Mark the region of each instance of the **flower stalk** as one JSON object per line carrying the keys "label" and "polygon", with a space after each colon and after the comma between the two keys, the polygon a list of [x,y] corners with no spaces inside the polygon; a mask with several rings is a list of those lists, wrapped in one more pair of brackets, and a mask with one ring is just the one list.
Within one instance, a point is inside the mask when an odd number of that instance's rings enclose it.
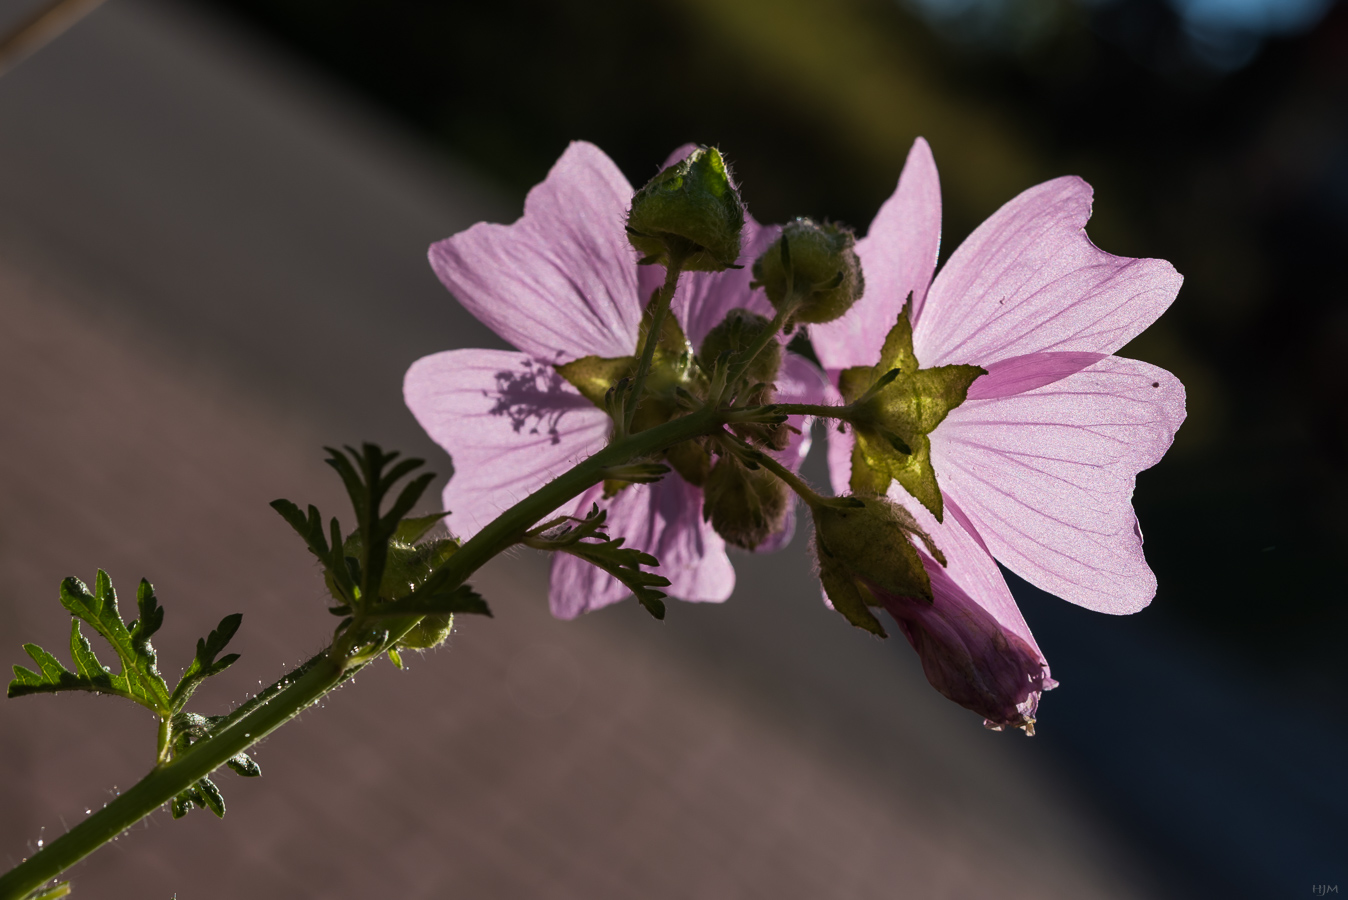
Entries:
{"label": "flower stalk", "polygon": [[[0,900],[20,900],[172,799],[176,795],[285,724],[394,645],[423,618],[417,615],[395,620],[376,647],[353,656],[336,655],[325,649],[226,717],[213,730],[170,761],[157,766],[137,784],[4,875],[0,875]],[[720,411],[706,406],[689,414],[614,442],[505,511],[465,544],[445,563],[450,587],[460,585],[489,560],[520,541],[534,524],[603,479],[605,471],[660,452],[672,445],[719,430],[726,420]]]}
{"label": "flower stalk", "polygon": [[685,260],[685,255],[670,249],[665,281],[652,299],[653,306],[651,327],[644,339],[641,357],[623,405],[622,420],[617,424],[615,440],[629,435],[636,409],[640,402],[646,379],[650,371],[654,356]]}

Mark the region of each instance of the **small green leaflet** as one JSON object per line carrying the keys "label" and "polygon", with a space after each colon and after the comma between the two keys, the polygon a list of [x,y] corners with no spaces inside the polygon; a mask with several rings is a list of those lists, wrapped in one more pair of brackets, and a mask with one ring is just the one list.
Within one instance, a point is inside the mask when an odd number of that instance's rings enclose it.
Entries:
{"label": "small green leaflet", "polygon": [[641,566],[654,567],[660,562],[651,555],[633,548],[623,548],[624,538],[611,539],[601,530],[608,514],[595,504],[584,519],[569,517],[549,522],[529,532],[524,541],[526,545],[543,550],[568,553],[586,561],[610,574],[631,590],[638,601],[654,618],[662,620],[665,616],[664,593],[654,588],[669,586],[669,580],[652,572],[642,571]]}
{"label": "small green leaflet", "polygon": [[[193,741],[207,735],[215,720],[182,711],[184,706],[203,680],[228,668],[239,658],[238,654],[220,655],[241,624],[241,614],[227,615],[207,637],[198,640],[195,656],[172,693],[157,668],[157,656],[150,639],[162,625],[164,614],[150,583],[142,578],[137,591],[138,618],[129,623],[123,621],[110,577],[100,568],[92,592],[79,578],[67,577],[60,586],[60,602],[72,615],[70,646],[73,672],[52,654],[35,644],[24,644],[24,648],[37,665],[37,672],[15,665],[15,679],[8,685],[8,697],[76,690],[123,696],[155,712],[167,725],[161,726],[160,763],[187,749]],[[176,819],[195,806],[211,809],[218,816],[224,816],[224,800],[210,778],[201,779],[175,797],[171,805]],[[121,665],[116,673],[100,662],[80,624],[88,625],[111,645]],[[260,767],[242,752],[227,762],[240,776],[260,775]]]}
{"label": "small green leaflet", "polygon": [[[136,593],[139,618],[126,625],[118,608],[116,593],[106,572],[99,569],[92,592],[76,577],[67,577],[60,586],[60,602],[73,615],[70,643],[74,671],[69,670],[52,654],[35,644],[24,644],[24,649],[39,667],[37,672],[15,665],[15,679],[9,684],[7,695],[12,698],[32,694],[77,690],[117,695],[139,703],[165,719],[182,709],[194,690],[206,678],[223,670],[239,658],[236,653],[217,658],[239,627],[241,614],[228,615],[209,636],[197,642],[197,654],[172,694],[157,667],[157,656],[150,639],[162,624],[164,613],[149,582],[143,578]],[[119,658],[121,671],[116,674],[100,662],[81,626],[83,621],[107,641]]]}
{"label": "small green leaflet", "polygon": [[223,818],[225,811],[225,804],[222,794],[209,777],[203,777],[185,790],[176,795],[170,803],[170,807],[173,818],[178,819],[186,815],[194,806],[210,810],[219,818]]}
{"label": "small green leaflet", "polygon": [[225,617],[207,638],[197,640],[196,654],[174,691],[171,700],[171,706],[176,711],[182,708],[195,690],[205,679],[222,671],[231,665],[239,658],[239,654],[229,654],[217,660],[216,658],[236,632],[243,616],[237,613]]}
{"label": "small green leaflet", "polygon": [[[137,702],[164,717],[173,713],[169,691],[156,665],[156,654],[149,640],[163,622],[163,612],[148,581],[142,580],[137,593],[139,618],[128,625],[123,622],[109,575],[101,569],[97,573],[93,593],[79,578],[67,577],[60,586],[60,602],[73,616],[70,646],[76,671],[70,672],[51,654],[34,644],[25,644],[24,648],[39,667],[38,673],[15,665],[15,679],[8,687],[9,698],[37,693],[79,690],[115,694]],[[121,662],[121,673],[114,673],[100,662],[80,626],[83,620],[110,644]]]}

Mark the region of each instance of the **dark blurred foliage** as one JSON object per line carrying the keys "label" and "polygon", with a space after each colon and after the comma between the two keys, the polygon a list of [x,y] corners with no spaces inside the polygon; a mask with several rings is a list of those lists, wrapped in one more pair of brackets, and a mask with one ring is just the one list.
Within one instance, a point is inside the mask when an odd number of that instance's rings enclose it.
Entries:
{"label": "dark blurred foliage", "polygon": [[1173,310],[1124,352],[1176,371],[1189,388],[1190,417],[1166,461],[1140,478],[1137,505],[1162,589],[1148,613],[1212,644],[1238,650],[1247,663],[1342,709],[1348,657],[1337,649],[1348,618],[1342,569],[1348,532],[1348,308],[1342,269],[1348,254],[1348,10],[1341,3],[1305,35],[1270,38],[1244,67],[1225,72],[1211,60],[1245,61],[1260,41],[1246,34],[1236,59],[1158,0],[1125,0],[1088,7],[1051,0],[1007,0],[993,19],[925,21],[890,0],[704,0],[448,3],[407,0],[215,0],[340,76],[353,88],[522,198],[572,139],[594,140],[639,184],[678,143],[717,143],[732,159],[753,213],[767,222],[798,214],[833,217],[863,228],[891,190],[913,137],[930,139],[944,180],[947,254],[974,225],[1021,189],[1056,174],[1080,173],[1098,189],[1091,236],[1108,251],[1170,259],[1188,279]]}

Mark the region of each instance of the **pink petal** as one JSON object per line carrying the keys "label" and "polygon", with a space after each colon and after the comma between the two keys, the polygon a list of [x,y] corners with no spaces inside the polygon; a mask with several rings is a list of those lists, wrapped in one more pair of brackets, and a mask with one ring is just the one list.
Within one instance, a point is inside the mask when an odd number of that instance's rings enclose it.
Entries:
{"label": "pink petal", "polygon": [[601,150],[585,142],[573,142],[543,181],[527,197],[523,217],[511,225],[482,223],[431,246],[429,256],[433,269],[462,305],[516,348],[548,362],[563,362],[586,355],[616,357],[634,353],[642,307],[636,292],[635,253],[627,242],[623,224],[634,191],[614,163]]}
{"label": "pink petal", "polygon": [[[596,486],[581,497],[575,507],[575,515],[584,515],[595,502],[610,512],[605,528],[611,538],[625,537],[625,546],[638,548],[658,558],[660,565],[654,570],[671,581],[671,586],[662,589],[672,598],[693,602],[723,602],[732,594],[735,577],[722,540],[702,519],[702,493],[673,472],[654,485],[632,485],[607,502],[602,499],[602,486]],[[553,559],[549,600],[554,616],[567,620],[631,596],[627,588],[608,574],[573,556],[557,553]]]}
{"label": "pink petal", "polygon": [[[776,401],[784,403],[819,404],[829,402],[830,388],[822,372],[807,360],[793,353],[786,353],[778,378]],[[789,445],[782,451],[773,455],[793,472],[798,472],[811,448],[814,417],[792,415],[787,422],[798,431],[792,432]],[[784,529],[768,537],[754,552],[763,553],[774,552],[787,546],[793,537],[796,519],[795,498],[793,493]]]}
{"label": "pink petal", "polygon": [[1104,355],[1096,353],[1048,352],[1014,357],[986,365],[987,373],[973,382],[965,401],[1004,397],[1026,392],[1047,385],[1084,369],[1103,359]]}
{"label": "pink petal", "polygon": [[[928,142],[918,137],[910,151],[895,193],[882,206],[865,237],[856,243],[865,279],[864,295],[845,316],[834,322],[811,327],[811,340],[825,369],[840,369],[858,365],[874,365],[886,336],[912,291],[914,322],[923,308],[939,252],[942,215],[939,179]],[[919,355],[924,366],[932,364]]]}
{"label": "pink petal", "polygon": [[1063,177],[1028,189],[998,210],[957,249],[933,283],[921,315],[915,323],[914,347],[923,367],[957,363],[988,365],[1014,356],[1047,351],[1112,353],[1151,324],[1172,303],[1183,279],[1167,261],[1118,257],[1095,248],[1083,230],[1091,210],[1092,189],[1077,177]]}
{"label": "pink petal", "polygon": [[971,600],[992,615],[1003,628],[1024,640],[1044,663],[1044,658],[1010,591],[1000,570],[987,550],[981,537],[969,525],[965,517],[949,509],[951,501],[946,497],[947,513],[942,524],[937,522],[926,509],[894,483],[889,493],[891,498],[905,507],[932,538],[947,559],[947,566],[943,568],[923,552],[924,566],[932,577],[933,592],[944,592],[948,601],[962,605]]}
{"label": "pink petal", "polygon": [[[990,612],[1002,626],[1018,635],[1040,652],[998,568],[979,534],[958,509],[951,509],[952,501],[948,495],[945,499],[947,514],[939,524],[927,509],[905,492],[897,483],[892,483],[888,496],[913,514],[919,524],[932,538],[946,556],[948,580]],[[829,463],[835,494],[840,495],[849,491],[851,453],[854,440],[851,432],[839,433],[835,429],[829,432]],[[939,564],[925,558],[924,565],[930,570]]]}
{"label": "pink petal", "polygon": [[1087,369],[1029,392],[1007,397],[970,401],[953,411],[932,436],[933,463],[945,495],[960,509],[997,559],[1025,579],[1047,591],[1097,611],[1124,615],[1145,607],[1154,595],[1157,581],[1144,560],[1141,537],[1131,505],[1136,473],[1158,462],[1185,416],[1183,385],[1167,371],[1136,361],[1109,356]]}
{"label": "pink petal", "polygon": [[[931,513],[896,484],[891,484],[889,497],[904,506],[931,537],[946,557],[947,566],[943,568],[923,551],[922,556],[933,586],[940,599],[956,608],[975,603],[984,609],[1004,628],[1027,642],[1044,666],[1044,690],[1057,685],[1048,676],[1048,666],[1003,577],[980,535],[948,494],[944,500],[946,513],[943,523],[937,523]],[[829,431],[829,467],[836,495],[847,492],[850,475],[850,460],[854,439],[851,433],[839,433],[835,428]]]}
{"label": "pink petal", "polygon": [[606,444],[610,419],[563,380],[551,366],[523,353],[489,350],[455,350],[424,357],[412,365],[405,378],[404,393],[407,406],[432,439],[449,452],[456,469],[443,494],[444,507],[452,512],[446,523],[456,536],[470,538],[501,512]]}

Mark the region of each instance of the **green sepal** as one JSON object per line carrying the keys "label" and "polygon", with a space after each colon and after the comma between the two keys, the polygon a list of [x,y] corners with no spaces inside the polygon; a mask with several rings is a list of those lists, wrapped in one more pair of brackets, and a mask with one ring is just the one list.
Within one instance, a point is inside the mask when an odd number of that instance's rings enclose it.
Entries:
{"label": "green sepal", "polygon": [[680,255],[684,270],[720,271],[734,266],[738,257],[744,220],[743,204],[720,154],[715,148],[699,147],[686,157],[663,170],[637,191],[633,198],[626,229],[629,241],[643,256],[640,264],[668,263],[670,254]]}
{"label": "green sepal", "polygon": [[911,296],[885,339],[878,362],[872,367],[852,367],[841,372],[838,385],[846,401],[858,407],[853,423],[856,440],[850,486],[854,493],[884,495],[892,478],[932,513],[939,523],[943,518],[943,500],[932,461],[929,436],[950,412],[964,402],[972,382],[987,371],[973,365],[948,365],[921,370],[912,345]]}
{"label": "green sepal", "polygon": [[[693,350],[675,316],[665,315],[645,385],[647,396],[643,397],[634,422],[634,431],[662,423],[672,417],[677,405],[672,402],[672,395],[681,390],[693,379],[699,376],[693,365]],[[634,376],[638,361],[636,356],[607,358],[596,356],[587,356],[555,367],[557,372],[595,406],[607,410],[607,394],[624,379]],[[638,347],[642,346],[653,324],[653,306],[648,302],[639,325]]]}
{"label": "green sepal", "polygon": [[557,372],[589,401],[601,409],[605,407],[605,394],[622,378],[631,375],[635,370],[637,361],[635,356],[608,358],[596,356],[586,356],[556,367]]}
{"label": "green sepal", "polygon": [[403,519],[396,528],[393,537],[394,541],[410,544],[414,544],[428,533],[439,522],[449,515],[449,510],[420,517]]}
{"label": "green sepal", "polygon": [[826,555],[820,552],[820,575],[821,583],[834,609],[842,615],[854,626],[886,639],[887,634],[880,621],[871,611],[856,583],[841,568],[826,561]]}
{"label": "green sepal", "polygon": [[[910,538],[915,537],[921,540],[937,561],[944,565],[945,559],[906,509],[884,497],[864,498],[861,508],[822,504],[811,508],[815,526],[815,538],[821,570],[833,566],[856,584],[863,597],[872,588],[895,596],[921,598],[930,603],[933,598],[930,579]],[[872,586],[863,589],[862,581]]]}

